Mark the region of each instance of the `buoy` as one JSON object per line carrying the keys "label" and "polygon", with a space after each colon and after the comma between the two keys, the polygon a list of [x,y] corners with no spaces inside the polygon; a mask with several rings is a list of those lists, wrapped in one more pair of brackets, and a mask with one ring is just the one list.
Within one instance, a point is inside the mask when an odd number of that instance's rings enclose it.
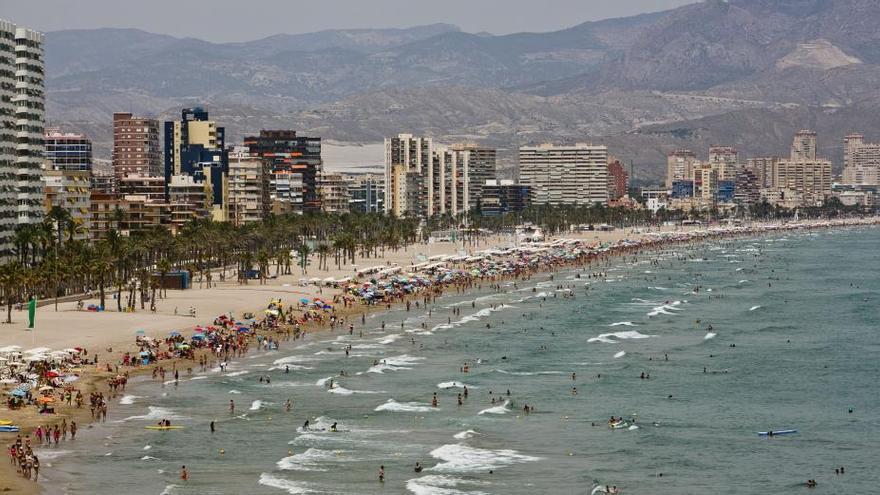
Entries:
{"label": "buoy", "polygon": [[569,452],[568,454],[569,456],[573,456],[574,455],[573,452]]}
{"label": "buoy", "polygon": [[288,451],[288,455],[292,455],[292,451],[290,448]]}
{"label": "buoy", "polygon": [[224,449],[220,449],[219,452],[221,455],[224,454],[225,454],[225,450]]}

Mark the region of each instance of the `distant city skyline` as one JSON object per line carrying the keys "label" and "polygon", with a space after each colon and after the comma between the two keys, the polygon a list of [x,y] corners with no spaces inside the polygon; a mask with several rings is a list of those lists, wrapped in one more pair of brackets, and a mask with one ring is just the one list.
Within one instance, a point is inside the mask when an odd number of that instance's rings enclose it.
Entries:
{"label": "distant city skyline", "polygon": [[246,41],[284,33],[297,34],[329,29],[380,28],[400,28],[437,23],[455,24],[465,31],[504,34],[519,32],[542,32],[563,29],[584,22],[665,10],[696,2],[692,0],[553,0],[547,3],[519,0],[448,0],[444,2],[415,2],[404,0],[331,0],[324,2],[306,2],[299,0],[256,0],[243,9],[241,3],[228,0],[153,0],[149,2],[120,2],[116,0],[42,0],[33,2],[12,2],[4,6],[3,17],[44,32],[71,29],[132,28],[179,37],[192,37],[214,42]]}

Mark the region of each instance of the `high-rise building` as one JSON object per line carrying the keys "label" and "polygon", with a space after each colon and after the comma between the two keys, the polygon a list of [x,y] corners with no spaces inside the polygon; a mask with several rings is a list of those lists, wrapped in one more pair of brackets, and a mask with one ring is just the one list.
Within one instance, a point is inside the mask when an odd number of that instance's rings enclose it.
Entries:
{"label": "high-rise building", "polygon": [[119,195],[133,195],[144,196],[146,200],[156,202],[165,202],[166,198],[166,182],[163,176],[154,176],[131,174],[122,178],[117,185]]}
{"label": "high-rise building", "polygon": [[455,181],[457,193],[456,202],[457,209],[453,214],[465,211],[476,210],[479,205],[486,182],[496,178],[497,152],[495,148],[484,147],[473,144],[456,144],[450,148],[457,156],[456,177]]}
{"label": "high-rise building", "polygon": [[384,182],[383,177],[372,174],[349,175],[349,181],[350,211],[362,213],[377,213],[385,211],[384,204]]}
{"label": "high-rise building", "polygon": [[671,189],[673,182],[679,180],[691,180],[693,174],[692,171],[695,165],[698,163],[696,155],[693,151],[681,149],[672,152],[667,155],[667,164],[666,187]]}
{"label": "high-rise building", "polygon": [[694,187],[694,196],[702,199],[706,201],[714,201],[716,195],[719,177],[718,172],[710,163],[701,163],[692,170],[692,179]]}
{"label": "high-rise building", "polygon": [[609,159],[608,170],[609,200],[617,200],[627,195],[629,175],[620,161],[616,159]]}
{"label": "high-rise building", "polygon": [[12,237],[17,226],[40,223],[44,207],[44,192],[41,167],[44,153],[43,141],[44,125],[44,89],[43,34],[0,19],[0,258],[8,256],[12,248]]}
{"label": "high-rise building", "polygon": [[775,187],[774,181],[775,167],[779,160],[779,157],[752,157],[754,158],[748,158],[746,168],[752,171],[756,178],[757,182],[759,188],[771,188]]}
{"label": "high-rise building", "polygon": [[321,153],[321,138],[300,136],[294,130],[261,130],[258,136],[246,137],[243,144],[250,149],[250,154],[259,157],[268,162],[271,175],[270,180],[270,198],[272,202],[272,211],[276,213],[294,212],[299,213],[320,211],[321,207],[318,189],[318,178],[324,168]]}
{"label": "high-rise building", "polygon": [[736,175],[735,184],[734,202],[740,205],[748,206],[757,203],[760,199],[760,182],[758,177],[755,173],[754,169],[747,166],[739,170]]}
{"label": "high-rise building", "polygon": [[716,171],[719,180],[731,180],[735,178],[738,167],[738,152],[734,147],[728,146],[720,146],[714,145],[709,147],[709,157],[708,162]]}
{"label": "high-rise building", "polygon": [[519,148],[520,183],[531,187],[533,204],[579,204],[590,205],[595,203],[608,204],[608,151],[606,146],[579,144],[572,146],[557,146],[550,143],[538,146],[524,147]]}
{"label": "high-rise building", "polygon": [[825,199],[831,195],[832,177],[832,166],[830,161],[817,157],[816,140],[816,133],[811,131],[799,131],[794,139],[790,160],[780,160],[776,165],[774,171],[774,189],[790,191],[799,199],[800,204],[809,206],[821,204]]}
{"label": "high-rise building", "polygon": [[169,217],[168,222],[174,232],[179,232],[185,224],[194,220],[206,218],[210,211],[208,203],[207,189],[205,183],[197,182],[193,176],[187,175],[174,175],[167,186],[168,194],[168,209]]}
{"label": "high-rise building", "polygon": [[531,187],[526,185],[518,184],[511,180],[503,180],[491,179],[484,183],[482,191],[481,212],[482,216],[499,216],[511,213],[518,213],[528,208],[531,204]]}
{"label": "high-rise building", "polygon": [[348,179],[341,174],[322,173],[318,182],[319,193],[321,200],[322,211],[330,213],[347,213],[350,211],[349,206],[350,198],[349,189],[351,184]]}
{"label": "high-rise building", "polygon": [[63,133],[58,129],[47,129],[44,136],[45,158],[50,161],[52,170],[68,171],[90,171],[92,167],[92,142],[85,135],[72,133]]}
{"label": "high-rise building", "polygon": [[791,148],[790,161],[809,161],[817,159],[817,136],[816,132],[808,130],[800,130],[795,136]]}
{"label": "high-rise building", "polygon": [[434,196],[428,193],[434,189],[434,166],[433,162],[434,150],[432,138],[415,137],[410,134],[400,134],[396,137],[385,139],[385,198],[384,205],[386,213],[401,217],[405,215],[424,218],[434,211]]}
{"label": "high-rise building", "polygon": [[269,194],[270,174],[268,161],[251,155],[247,147],[235,147],[229,154],[229,170],[227,206],[228,220],[238,226],[246,223],[259,221],[267,217],[271,210],[271,202]]}
{"label": "high-rise building", "polygon": [[228,173],[228,158],[225,146],[225,128],[217,126],[215,121],[209,119],[209,113],[200,107],[182,109],[180,121],[165,121],[165,169],[164,173],[166,184],[171,183],[171,177],[175,175],[189,175],[197,182],[205,185],[210,207],[211,216],[217,221],[225,221],[227,215],[225,211]]}
{"label": "high-rise building", "polygon": [[54,170],[45,170],[42,177],[44,184],[45,203],[44,210],[47,214],[54,207],[61,208],[69,214],[73,224],[71,230],[71,237],[76,240],[85,240],[89,238],[90,222],[90,170],[56,169]]}
{"label": "high-rise building", "polygon": [[862,134],[849,134],[844,139],[844,165],[842,183],[849,185],[869,185],[873,186],[880,185],[880,144],[866,143]]}
{"label": "high-rise building", "polygon": [[159,176],[163,175],[159,133],[159,124],[158,120],[140,116],[134,116],[130,113],[113,113],[113,138],[112,162],[113,174],[117,181],[127,175]]}

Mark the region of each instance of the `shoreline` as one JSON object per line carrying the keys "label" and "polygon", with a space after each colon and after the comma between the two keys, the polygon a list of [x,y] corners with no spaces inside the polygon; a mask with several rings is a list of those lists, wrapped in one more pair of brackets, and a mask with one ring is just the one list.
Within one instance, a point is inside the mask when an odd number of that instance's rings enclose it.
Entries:
{"label": "shoreline", "polygon": [[[761,224],[757,226],[653,233],[640,234],[638,241],[621,239],[609,246],[588,246],[591,241],[557,239],[556,255],[547,258],[544,263],[539,262],[512,267],[510,271],[488,276],[482,274],[427,286],[396,299],[388,305],[384,303],[368,305],[355,302],[348,306],[339,305],[333,313],[338,317],[345,318],[345,323],[358,316],[387,310],[394,304],[403,305],[424,298],[426,304],[446,290],[456,290],[462,293],[474,290],[484,282],[491,283],[501,280],[555,271],[562,268],[584,267],[596,260],[682,244],[691,244],[719,238],[742,238],[795,230],[810,230],[878,225],[880,218],[873,217],[857,221],[802,222],[797,224],[777,225]],[[12,464],[4,463],[9,468],[0,468],[4,480],[13,493],[39,493],[42,487],[39,483],[27,480],[14,472]],[[86,396],[92,390],[106,391],[106,379],[116,374],[93,369],[83,371],[78,383]],[[127,369],[131,376],[142,376],[157,366],[171,367],[185,362],[192,363],[210,352],[204,349],[195,355],[192,360],[181,358],[160,361],[153,365]],[[86,409],[65,408],[52,418],[51,423],[57,423],[63,418],[74,420],[84,428],[94,420],[85,415]],[[48,423],[38,415],[32,414],[35,418],[24,418],[15,422],[22,427],[22,435],[28,433],[39,424]],[[301,327],[307,333],[329,328],[326,322],[311,322]],[[109,361],[100,360],[102,365],[119,357],[123,351],[115,349]],[[2,437],[5,447],[15,437],[11,434],[6,434]],[[259,334],[278,337],[280,333],[270,331]],[[564,258],[558,254],[568,252],[575,255]],[[285,341],[290,346],[297,346],[295,337],[293,342]],[[5,469],[9,469],[9,476],[5,476]],[[261,286],[242,286],[252,288]],[[249,340],[253,343],[254,335]]]}

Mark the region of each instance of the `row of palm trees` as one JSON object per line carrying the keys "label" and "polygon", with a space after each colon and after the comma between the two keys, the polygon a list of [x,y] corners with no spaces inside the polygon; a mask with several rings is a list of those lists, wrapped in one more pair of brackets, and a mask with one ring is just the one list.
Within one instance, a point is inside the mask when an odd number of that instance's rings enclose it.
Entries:
{"label": "row of palm trees", "polygon": [[[387,249],[396,250],[409,244],[426,240],[434,230],[457,229],[461,239],[472,238],[487,230],[504,231],[528,221],[551,235],[566,231],[573,225],[611,224],[620,227],[652,224],[685,218],[682,212],[662,210],[652,215],[649,211],[607,207],[598,204],[571,206],[535,205],[523,211],[495,217],[483,217],[477,211],[455,216],[436,216],[425,222],[412,218],[397,218],[380,214],[340,214],[316,213],[270,216],[262,221],[238,226],[204,219],[188,222],[176,236],[164,226],[125,235],[115,230],[109,231],[105,238],[94,242],[78,240],[80,225],[62,208],[54,208],[48,212],[43,223],[19,227],[14,236],[15,255],[0,268],[0,292],[10,321],[13,306],[31,297],[56,299],[97,291],[101,307],[105,306],[107,291],[115,291],[117,310],[144,308],[147,300],[155,310],[157,297],[162,297],[160,282],[170,272],[183,269],[198,277],[200,287],[210,287],[217,276],[221,282],[232,276],[243,285],[252,277],[263,283],[272,275],[290,275],[296,265],[306,275],[311,260],[317,258],[317,269],[328,269],[331,261],[338,267],[354,261],[355,257],[381,257]],[[753,207],[756,219],[785,214],[765,206]]]}
{"label": "row of palm trees", "polygon": [[77,240],[76,224],[62,209],[53,209],[47,214],[43,223],[23,226],[16,231],[14,240],[15,252],[9,261],[0,267],[0,293],[7,310],[7,321],[11,321],[12,307],[33,297],[40,299],[58,298],[97,291],[101,307],[105,307],[107,291],[115,291],[117,311],[146,307],[147,300],[155,308],[157,297],[162,297],[160,282],[169,272],[183,269],[198,277],[199,285],[210,287],[217,276],[222,281],[233,275],[242,284],[256,277],[263,284],[270,275],[270,266],[274,265],[276,275],[293,273],[293,266],[298,265],[306,274],[311,257],[317,257],[319,268],[328,269],[331,259],[338,267],[358,256],[380,256],[387,249],[396,249],[418,240],[419,222],[411,219],[397,219],[376,214],[318,214],[271,216],[261,222],[240,226],[203,219],[190,222],[176,235],[163,226],[126,235],[114,230],[109,231],[106,238],[92,242]]}

